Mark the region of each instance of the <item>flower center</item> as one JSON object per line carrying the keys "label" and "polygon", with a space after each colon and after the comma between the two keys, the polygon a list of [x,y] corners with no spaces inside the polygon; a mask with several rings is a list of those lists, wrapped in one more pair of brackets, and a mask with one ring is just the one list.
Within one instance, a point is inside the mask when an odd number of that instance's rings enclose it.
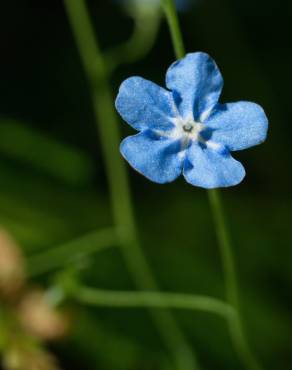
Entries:
{"label": "flower center", "polygon": [[200,132],[203,130],[204,126],[202,123],[194,121],[195,120],[189,119],[182,122],[181,127],[184,134],[185,135],[190,139],[197,140],[200,138]]}
{"label": "flower center", "polygon": [[165,133],[161,136],[166,136],[175,139],[180,139],[182,143],[182,148],[187,148],[191,141],[199,141],[201,142],[205,140],[201,136],[201,132],[204,130],[205,126],[203,123],[195,121],[191,115],[185,118],[178,116],[173,119],[174,127],[170,132],[165,135]]}
{"label": "flower center", "polygon": [[194,126],[191,122],[187,122],[187,123],[183,125],[183,130],[187,133],[191,133],[193,131],[194,127]]}

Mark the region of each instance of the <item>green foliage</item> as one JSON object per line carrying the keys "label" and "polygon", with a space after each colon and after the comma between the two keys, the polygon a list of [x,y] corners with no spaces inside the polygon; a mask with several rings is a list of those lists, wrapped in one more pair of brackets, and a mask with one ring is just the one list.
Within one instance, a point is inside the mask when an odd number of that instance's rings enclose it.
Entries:
{"label": "green foliage", "polygon": [[[113,221],[100,145],[93,133],[94,122],[88,90],[65,16],[59,4],[44,5],[43,9],[29,7],[23,3],[20,10],[11,12],[10,20],[16,35],[7,33],[6,45],[17,45],[20,58],[10,58],[2,84],[1,112],[16,119],[1,117],[0,125],[0,222],[20,243],[26,255],[33,283],[48,287],[55,282],[53,273],[63,265],[79,269],[82,280],[90,286],[105,289],[134,290],[134,284],[117,245],[99,252],[97,231],[112,228]],[[290,218],[292,207],[290,192],[291,177],[289,173],[291,150],[288,140],[291,129],[289,123],[290,109],[285,76],[278,76],[291,65],[291,56],[284,41],[283,18],[277,10],[263,18],[256,1],[252,13],[242,11],[242,6],[225,1],[200,2],[191,13],[182,16],[188,49],[205,49],[216,55],[229,81],[225,97],[236,95],[258,101],[270,111],[272,124],[270,139],[264,147],[247,154],[238,154],[247,164],[249,177],[239,188],[224,193],[235,249],[235,257],[239,269],[242,312],[251,345],[267,369],[290,370],[292,361],[291,352],[291,245]],[[131,172],[134,194],[136,219],[142,243],[160,287],[167,292],[210,295],[220,299],[224,298],[224,286],[211,215],[204,192],[190,188],[180,182],[161,188],[147,182]],[[145,309],[89,308],[69,301],[73,324],[71,335],[52,346],[64,369],[147,370],[173,370],[162,341]],[[204,313],[182,311],[174,313],[190,344],[196,351],[204,369],[240,369],[240,364],[229,337],[227,324],[223,319]],[[131,23],[109,3],[89,2],[94,25],[101,35],[101,44],[111,52],[111,45],[126,41],[131,31]],[[160,71],[174,59],[168,36],[163,28],[153,50],[144,62],[120,68],[113,77],[113,89],[129,73],[160,77]],[[22,44],[27,45],[27,39],[31,40],[31,48],[24,51]],[[276,97],[280,90],[285,92],[281,103]],[[266,10],[276,6],[268,1]],[[42,82],[39,95],[37,91],[40,78]],[[285,58],[277,58],[280,49]],[[239,72],[241,82],[234,82]],[[0,329],[0,346],[4,331]],[[271,37],[270,24],[275,25]]]}

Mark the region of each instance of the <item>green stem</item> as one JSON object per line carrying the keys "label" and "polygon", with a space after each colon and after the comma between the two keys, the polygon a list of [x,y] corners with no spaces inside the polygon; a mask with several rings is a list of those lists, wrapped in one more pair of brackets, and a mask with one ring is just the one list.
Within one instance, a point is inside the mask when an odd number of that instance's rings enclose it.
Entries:
{"label": "green stem", "polygon": [[[142,290],[157,290],[157,285],[143,252],[136,231],[136,227],[132,207],[127,174],[122,160],[119,154],[119,145],[120,139],[118,119],[114,108],[112,95],[105,62],[94,36],[94,32],[84,0],[64,0],[65,6],[88,80],[91,85],[92,98],[97,128],[99,132],[109,183],[114,219],[125,260],[138,288]],[[159,332],[169,351],[173,354],[177,369],[184,370],[191,370],[197,368],[194,356],[171,312],[166,310],[159,312],[151,308],[150,312]]]}
{"label": "green stem", "polygon": [[217,237],[220,250],[225,278],[226,292],[227,301],[232,304],[235,309],[239,311],[239,298],[236,272],[232,247],[225,216],[222,203],[220,191],[217,189],[213,189],[208,191],[208,195],[214,219]]}
{"label": "green stem", "polygon": [[179,59],[184,57],[185,53],[184,43],[183,40],[178,19],[176,10],[175,5],[173,0],[161,0],[161,2],[168,24],[169,28],[176,57]]}
{"label": "green stem", "polygon": [[130,38],[124,43],[113,47],[106,52],[104,57],[107,65],[107,70],[112,73],[119,65],[124,64],[129,64],[133,63],[147,55],[152,48],[154,44],[159,28],[161,17],[161,13],[156,11],[149,14],[136,14],[134,21],[134,29],[132,34]]}
{"label": "green stem", "polygon": [[[239,355],[246,367],[251,370],[260,370],[261,367],[252,353],[244,332],[240,311],[239,297],[234,259],[227,224],[224,215],[223,206],[221,201],[220,192],[218,189],[208,190],[209,202],[213,215],[223,266],[226,290],[227,301],[237,312],[235,319],[229,321],[230,333],[235,347]],[[177,59],[184,57],[185,53],[183,41],[178,19],[173,0],[161,0],[162,5],[167,19]]]}
{"label": "green stem", "polygon": [[228,320],[233,320],[236,313],[234,309],[228,304],[217,299],[205,296],[185,294],[154,292],[138,292],[116,291],[109,291],[80,286],[77,285],[68,293],[78,301],[90,305],[125,308],[141,308],[145,307],[162,308],[168,308],[190,310],[195,310],[215,314],[223,317]]}
{"label": "green stem", "polygon": [[67,290],[65,286],[65,292],[82,304],[115,308],[133,308],[178,309],[200,311],[218,315],[227,320],[230,327],[230,332],[238,353],[244,358],[247,366],[253,369],[259,369],[250,353],[244,337],[240,319],[238,312],[233,306],[220,300],[206,296],[185,294],[154,292],[137,292],[115,291],[108,291],[80,286],[74,284]]}
{"label": "green stem", "polygon": [[28,273],[30,277],[34,277],[38,275],[46,273],[65,266],[65,265],[73,262],[78,258],[86,256],[89,254],[103,250],[119,244],[115,229],[113,228],[109,228],[96,231],[61,245],[50,248],[28,257],[27,262]]}
{"label": "green stem", "polygon": [[208,195],[213,215],[223,267],[224,277],[226,289],[226,298],[230,305],[232,305],[238,314],[235,319],[229,322],[231,336],[238,353],[248,369],[255,370],[261,370],[261,367],[257,360],[254,356],[250,348],[246,338],[241,317],[238,287],[234,259],[230,237],[222,203],[220,191],[217,189],[208,190]]}

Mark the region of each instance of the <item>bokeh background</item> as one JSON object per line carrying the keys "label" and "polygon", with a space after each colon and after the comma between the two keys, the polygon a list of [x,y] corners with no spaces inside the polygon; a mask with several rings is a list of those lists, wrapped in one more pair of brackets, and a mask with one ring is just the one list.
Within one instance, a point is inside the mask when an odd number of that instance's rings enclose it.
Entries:
{"label": "bokeh background", "polygon": [[[99,139],[96,131],[89,89],[66,15],[61,1],[13,0],[1,4],[0,133],[0,223],[18,241],[27,256],[63,243],[89,232],[112,224],[107,183]],[[222,191],[232,234],[238,269],[243,312],[251,345],[267,369],[288,370],[292,368],[292,308],[291,285],[292,281],[291,190],[291,117],[292,111],[291,96],[292,76],[290,72],[292,61],[291,38],[292,4],[287,0],[195,0],[189,11],[179,14],[187,51],[206,51],[215,58],[224,76],[225,86],[222,101],[251,100],[263,105],[270,120],[269,136],[265,144],[235,155],[247,168],[247,176],[241,185]],[[166,291],[206,294],[224,298],[222,270],[210,211],[205,191],[188,185],[182,180],[163,186],[153,184],[128,167],[135,206],[135,213],[144,249],[162,289]],[[164,348],[148,315],[144,310],[89,308],[74,304],[74,324],[69,335],[63,340],[50,345],[50,349],[58,358],[62,369],[103,370],[159,370],[161,357],[165,355]],[[203,369],[242,369],[231,343],[226,324],[222,319],[206,314],[180,311],[174,313],[197,354]],[[166,23],[162,21],[154,48],[144,59],[134,64],[121,66],[111,80],[114,95],[122,80],[131,75],[139,75],[163,85],[165,70],[175,59]],[[83,261],[82,279],[92,286],[113,289],[133,289],[133,283],[118,249],[112,248]],[[127,39],[131,33],[133,21],[116,2],[92,0],[87,2],[99,41],[104,50]],[[47,274],[34,278],[35,284],[49,285],[53,275]],[[121,120],[120,125],[123,137],[132,131]]]}

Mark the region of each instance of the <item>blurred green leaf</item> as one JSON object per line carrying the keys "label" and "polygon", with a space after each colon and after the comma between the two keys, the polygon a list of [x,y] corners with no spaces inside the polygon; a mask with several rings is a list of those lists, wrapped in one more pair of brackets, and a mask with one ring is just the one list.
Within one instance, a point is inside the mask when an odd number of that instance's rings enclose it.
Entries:
{"label": "blurred green leaf", "polygon": [[80,185],[88,183],[92,179],[95,172],[94,164],[90,157],[80,150],[72,147],[68,144],[62,143],[45,133],[39,132],[24,123],[9,119],[2,118],[0,121],[0,152],[9,158],[13,159],[31,166],[69,184],[76,185]]}

